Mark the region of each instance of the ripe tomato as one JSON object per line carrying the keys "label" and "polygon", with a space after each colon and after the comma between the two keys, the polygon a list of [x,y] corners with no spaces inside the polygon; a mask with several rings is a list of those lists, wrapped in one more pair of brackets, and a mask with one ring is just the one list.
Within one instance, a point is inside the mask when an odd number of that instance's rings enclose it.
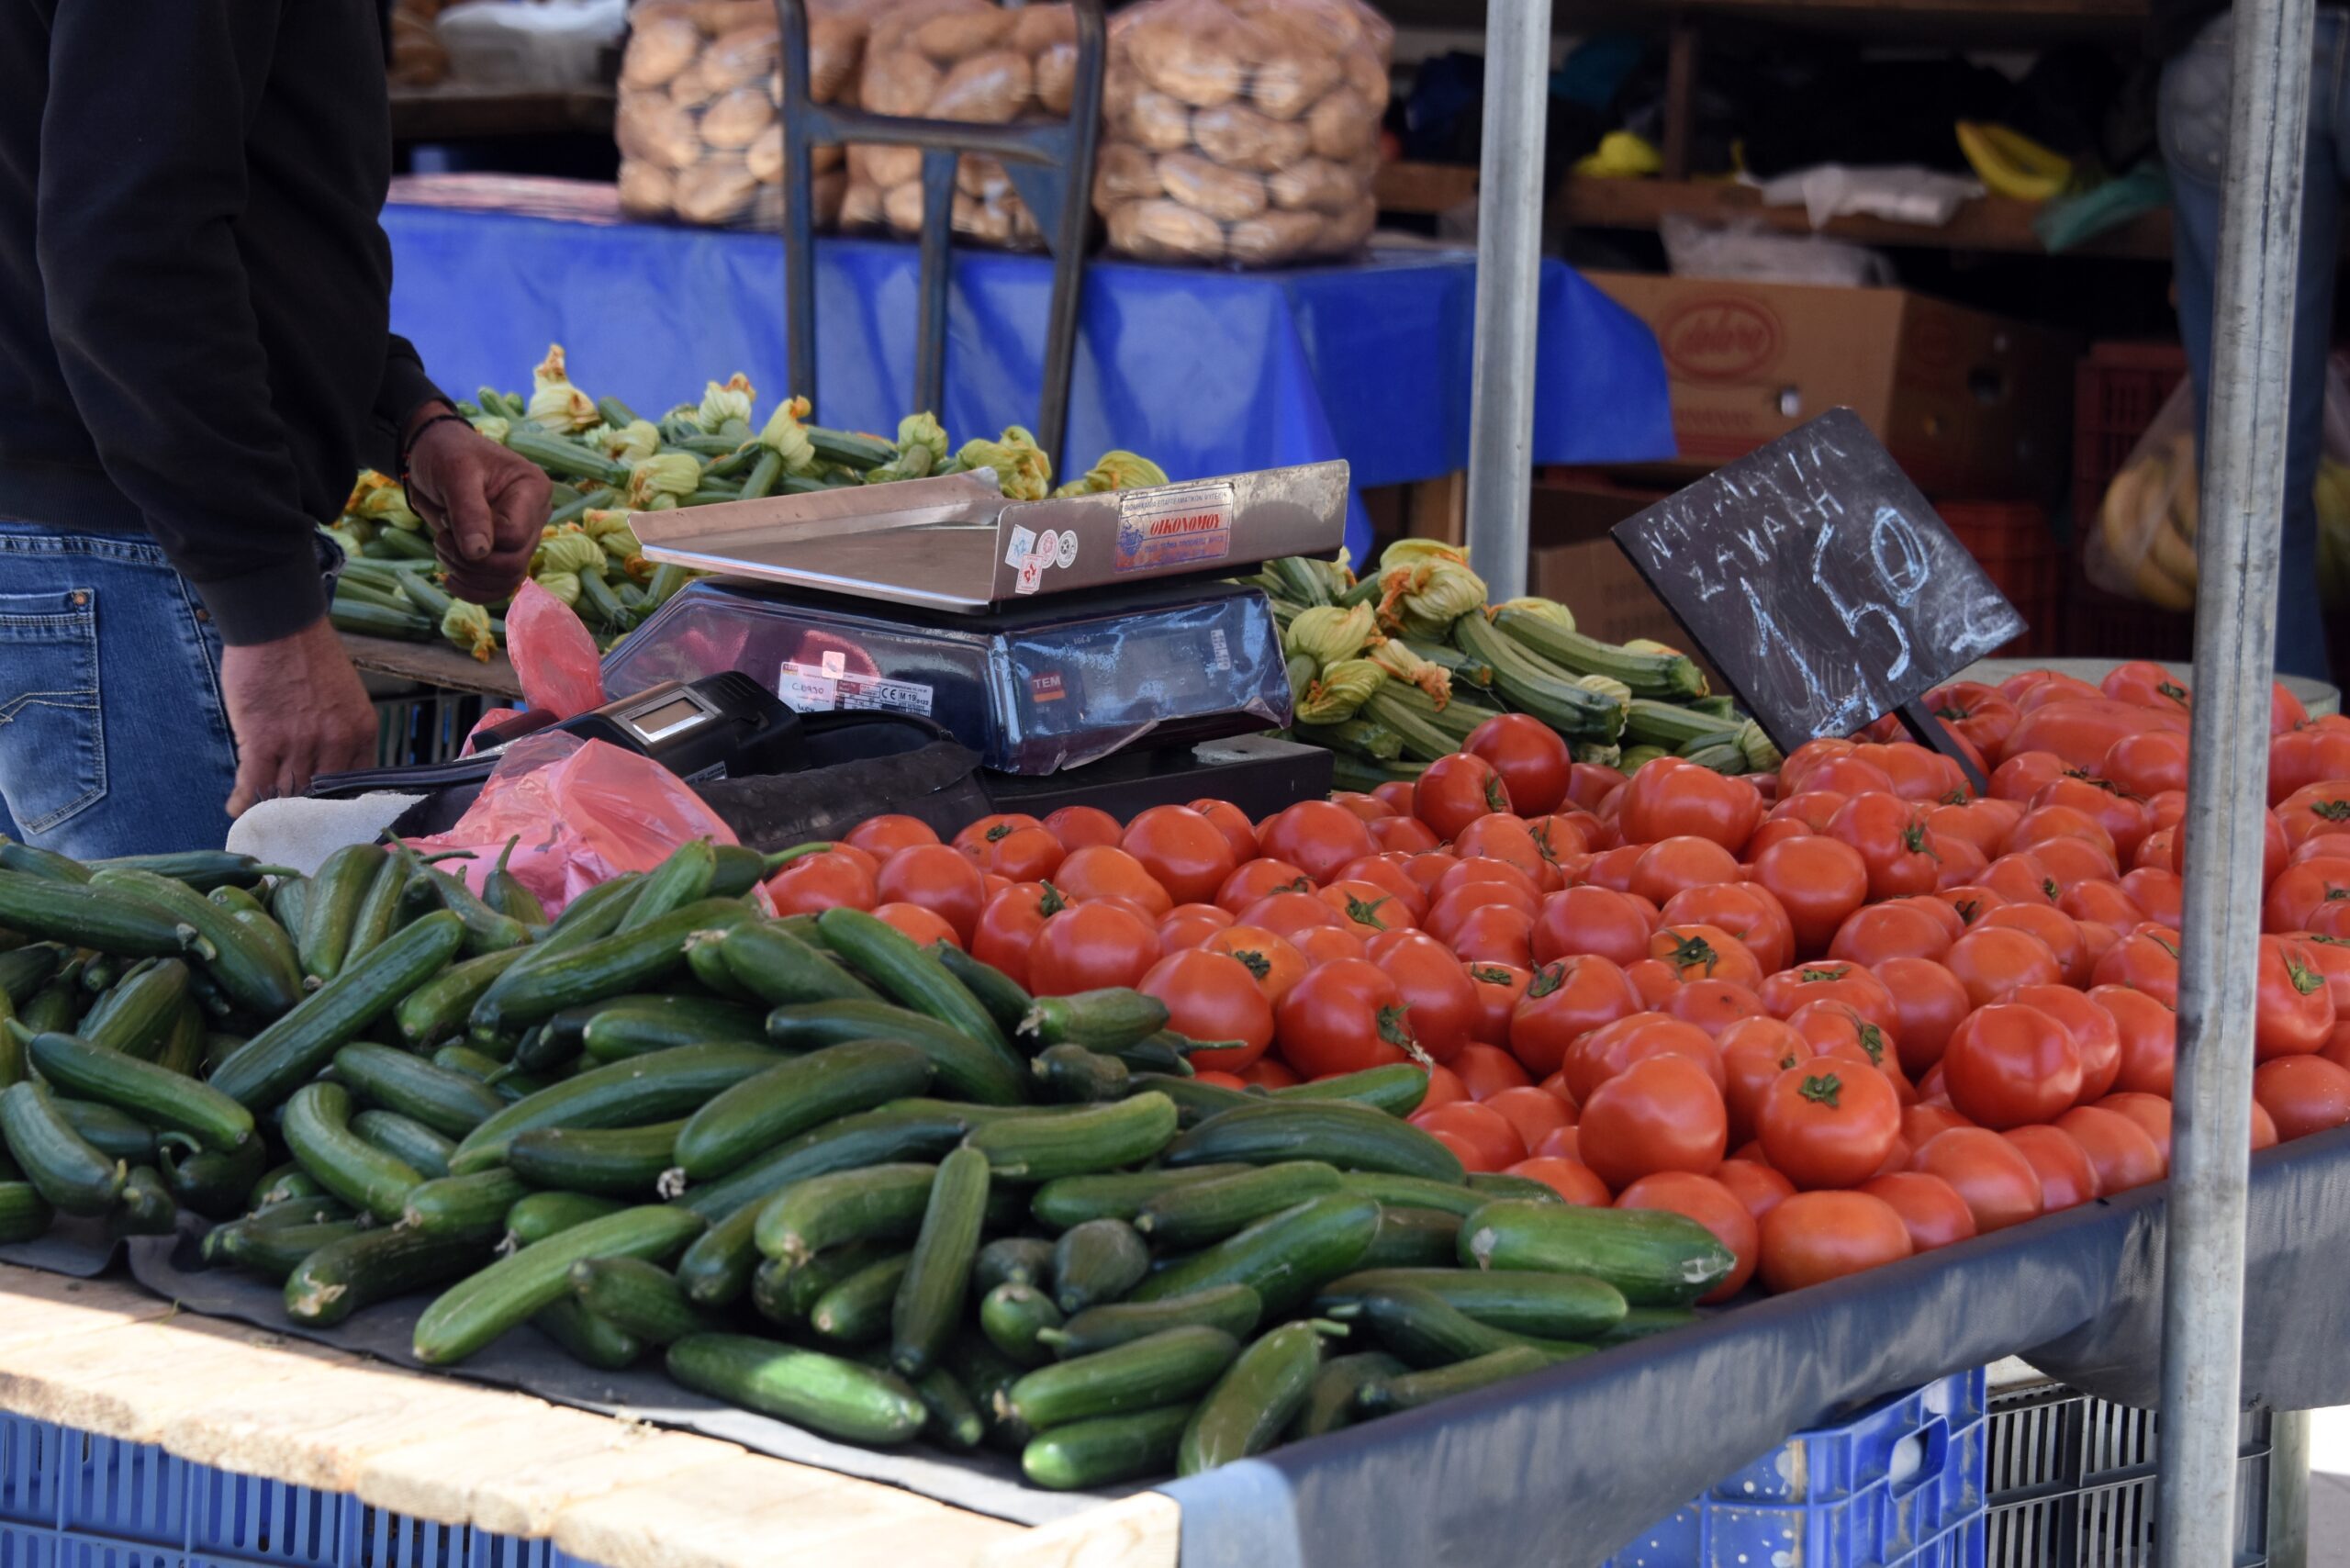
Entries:
{"label": "ripe tomato", "polygon": [[1332,801],[1344,807],[1368,823],[1393,815],[1393,810],[1374,795],[1357,791],[1335,790],[1328,796]]}
{"label": "ripe tomato", "polygon": [[1760,1001],[1751,986],[1725,980],[1702,978],[1686,980],[1676,986],[1661,1009],[1684,1021],[1694,1025],[1717,1039],[1732,1025],[1745,1018],[1765,1016]]}
{"label": "ripe tomato", "polygon": [[1463,970],[1472,984],[1476,1008],[1471,1025],[1472,1040],[1476,1043],[1506,1048],[1511,1017],[1532,976],[1531,967],[1478,959],[1463,960]]}
{"label": "ripe tomato", "polygon": [[[1510,866],[1523,874],[1537,890],[1558,888],[1561,875],[1545,840],[1539,840],[1530,823],[1514,815],[1493,813],[1473,821],[1454,839],[1454,853],[1464,860],[1488,859]],[[1578,842],[1569,845],[1568,854],[1580,853],[1583,846]],[[1563,832],[1554,835],[1564,844],[1570,835]]]}
{"label": "ripe tomato", "polygon": [[2336,1003],[2337,1028],[2350,1003],[2350,939],[2333,935],[2313,935],[2300,938],[2303,959],[2325,976],[2329,992]]}
{"label": "ripe tomato", "polygon": [[1465,1167],[1472,1171],[1500,1171],[1528,1158],[1526,1141],[1516,1126],[1497,1110],[1472,1101],[1464,1101],[1415,1113],[1407,1118],[1412,1125],[1442,1139],[1461,1157]]}
{"label": "ripe tomato", "polygon": [[1894,957],[1939,960],[1948,950],[1953,938],[1946,924],[1912,901],[1874,904],[1856,911],[1841,924],[1827,951],[1831,959],[1856,963],[1872,968]]}
{"label": "ripe tomato", "polygon": [[[2059,960],[2038,936],[2011,927],[1989,926],[1980,920],[1967,935],[1953,944],[1944,960],[1977,1008],[2004,1000],[2022,986],[2058,983],[2065,978]],[[2007,913],[2015,906],[2007,906],[1994,914]]]}
{"label": "ripe tomato", "polygon": [[[2350,729],[2310,724],[2274,737],[2269,745],[2268,804],[2277,806],[2308,786],[2350,778]],[[2185,789],[2184,768],[2177,782],[2170,787]]]}
{"label": "ripe tomato", "polygon": [[2167,1097],[2136,1092],[2119,1092],[2098,1103],[2097,1107],[2120,1114],[2146,1132],[2158,1151],[2166,1173],[2171,1155],[2172,1106]]}
{"label": "ripe tomato", "polygon": [[2163,1179],[2167,1162],[2146,1130],[2127,1115],[2098,1106],[2081,1106],[2066,1113],[2053,1125],[2074,1139],[2087,1156],[2096,1175],[2099,1194],[2109,1196]]}
{"label": "ripe tomato", "polygon": [[1785,1019],[1799,1008],[1817,1002],[1841,1002],[1884,1029],[1897,1029],[1897,1011],[1888,989],[1866,968],[1857,964],[1833,960],[1801,965],[1769,975],[1758,989],[1759,997],[1772,1015]]}
{"label": "ripe tomato", "polygon": [[1598,955],[1622,966],[1647,957],[1654,923],[1638,900],[1597,887],[1573,887],[1550,895],[1541,902],[1531,934],[1532,954],[1539,963],[1582,955]]}
{"label": "ripe tomato", "polygon": [[2292,939],[2266,935],[2259,939],[2255,1047],[2255,1059],[2263,1062],[2284,1056],[2314,1054],[2325,1046],[2336,1024],[2333,1001],[2322,970],[2310,958],[2307,945]]}
{"label": "ripe tomato", "polygon": [[2186,734],[2188,726],[2186,713],[2180,711],[2163,711],[2105,700],[2056,700],[2028,710],[2009,740],[2010,751],[2045,750],[2055,753],[2067,767],[2087,770],[2098,765],[2116,740],[2154,728]]}
{"label": "ripe tomato", "polygon": [[1733,854],[1708,839],[1685,835],[1654,842],[1634,861],[1629,890],[1660,905],[1684,890],[1740,880],[1743,875]]}
{"label": "ripe tomato", "polygon": [[1979,1233],[1987,1234],[2035,1218],[2042,1210],[2038,1171],[2023,1153],[1994,1131],[1982,1127],[1963,1127],[1942,1132],[1914,1151],[1911,1169],[1941,1177],[1958,1192],[1973,1215]]}
{"label": "ripe tomato", "polygon": [[1567,1046],[1582,1034],[1639,1011],[1639,996],[1620,966],[1602,957],[1584,955],[1561,959],[1537,969],[1511,1018],[1509,1048],[1531,1074],[1547,1075],[1559,1070]]}
{"label": "ripe tomato", "polygon": [[1622,892],[1630,892],[1632,870],[1648,847],[1645,843],[1631,843],[1595,854],[1586,860],[1580,860],[1580,871],[1567,877],[1565,880]]}
{"label": "ripe tomato", "polygon": [[1786,1023],[1807,1044],[1809,1056],[1838,1056],[1863,1062],[1879,1070],[1894,1086],[1903,1103],[1916,1098],[1900,1069],[1896,1032],[1873,1022],[1844,1002],[1829,1000],[1808,1002],[1789,1014]]}
{"label": "ripe tomato", "polygon": [[1534,877],[1507,861],[1491,857],[1458,857],[1446,864],[1436,879],[1434,893],[1437,899],[1456,894],[1470,887],[1504,887],[1528,900],[1529,911],[1539,902],[1541,891]]}
{"label": "ripe tomato", "polygon": [[1914,803],[1889,792],[1869,791],[1853,795],[1828,825],[1827,834],[1855,848],[1867,868],[1869,898],[1882,900],[1933,891],[1941,866],[1927,844],[1924,812]]}
{"label": "ripe tomato", "polygon": [[1352,813],[1328,801],[1308,801],[1295,803],[1268,819],[1258,834],[1261,856],[1294,865],[1317,882],[1330,879],[1341,866],[1377,849],[1367,825]]}
{"label": "ripe tomato", "polygon": [[1454,839],[1474,821],[1490,813],[1513,812],[1510,795],[1499,771],[1482,756],[1463,751],[1438,758],[1420,777],[1415,786],[1413,813],[1445,840]]}
{"label": "ripe tomato", "polygon": [[986,898],[982,874],[973,862],[949,846],[932,844],[902,848],[883,865],[876,884],[878,902],[913,903],[939,914],[957,934],[958,946],[968,944]]}
{"label": "ripe tomato", "polygon": [[1240,1072],[1229,1075],[1239,1079],[1244,1085],[1271,1090],[1294,1086],[1304,1081],[1292,1070],[1276,1058],[1263,1056]]}
{"label": "ripe tomato", "polygon": [[2120,930],[2129,929],[2146,918],[2146,913],[2130,896],[2123,884],[2100,880],[2078,883],[2064,890],[2056,908],[2079,924],[2103,924]]}
{"label": "ripe tomato", "polygon": [[1185,805],[1161,805],[1139,812],[1128,825],[1119,846],[1177,902],[1208,902],[1240,864],[1231,839],[1219,825]]}
{"label": "ripe tomato", "polygon": [[[863,850],[883,862],[901,849],[940,843],[938,834],[921,819],[902,814],[882,814],[864,820],[841,841]],[[1035,818],[1018,818],[1015,825],[1033,825]]]}
{"label": "ripe tomato", "polygon": [[1067,855],[1059,841],[1040,825],[1008,825],[996,836],[983,840],[970,857],[983,872],[1003,876],[1013,881],[1041,880],[1053,876]]}
{"label": "ripe tomato", "polygon": [[1196,1041],[1238,1043],[1237,1047],[1194,1052],[1192,1065],[1238,1072],[1262,1057],[1274,1039],[1274,1012],[1248,969],[1237,959],[1225,954],[1192,948],[1161,958],[1145,975],[1136,989],[1160,1001],[1169,1010],[1169,1027]]}
{"label": "ripe tomato", "polygon": [[[1791,793],[1784,780],[1780,786],[1780,795],[1764,820],[1795,822],[1815,834],[1821,834],[1850,797],[1841,791],[1818,790],[1803,790]],[[1754,840],[1750,836],[1749,850],[1751,855],[1760,855]]]}
{"label": "ripe tomato", "polygon": [[[2014,837],[2025,836],[2026,825],[2043,810],[2061,807],[2075,812],[2106,834],[2106,842],[2117,860],[2126,861],[2153,827],[2143,801],[2122,792],[2108,779],[2068,776],[2043,787],[2030,802],[2033,814],[2019,823]],[[2048,831],[2058,825],[2061,819],[2042,819],[2038,831]],[[2094,834],[2083,834],[2095,843]]]}
{"label": "ripe tomato", "polygon": [[1920,1147],[1937,1134],[1953,1127],[1971,1126],[1975,1124],[1942,1102],[1921,1102],[1905,1108],[1903,1114],[1903,1137],[1913,1148]]}
{"label": "ripe tomato", "polygon": [[1478,1007],[1475,986],[1451,951],[1427,935],[1402,936],[1377,961],[1377,966],[1391,978],[1408,1011],[1409,1028],[1424,1050],[1437,1062],[1449,1062],[1470,1042]]}
{"label": "ripe tomato", "polygon": [[1317,1078],[1405,1060],[1414,1042],[1405,1005],[1393,980],[1366,960],[1343,958],[1315,966],[1284,997],[1276,1011],[1277,1036],[1282,1058],[1307,1078]]}
{"label": "ripe tomato", "polygon": [[1352,935],[1350,928],[1333,924],[1315,926],[1295,932],[1292,942],[1310,966],[1341,958],[1360,958],[1367,957],[1363,941]]}
{"label": "ripe tomato", "polygon": [[1599,1086],[1584,1103],[1576,1127],[1583,1161],[1618,1193],[1641,1177],[1668,1170],[1708,1174],[1720,1164],[1727,1146],[1727,1119],[1720,1091],[1701,1067],[1679,1056],[1662,1055],[1638,1061]]}
{"label": "ripe tomato", "polygon": [[[2175,1071],[2177,1019],[2174,1011],[2155,997],[2124,985],[2107,984],[2095,987],[2086,996],[2113,1020],[2117,1035],[2117,1071],[2109,1085],[2113,1091],[2170,1095]],[[2085,1086],[2088,1079],[2085,1061]]]}
{"label": "ripe tomato", "polygon": [[1870,897],[1868,865],[1857,849],[1835,836],[1818,836],[1781,841],[1758,853],[1753,867],[1754,881],[1775,896],[1792,922],[1796,952],[1807,955],[1824,952],[1837,930]]}
{"label": "ripe tomato", "polygon": [[1902,1070],[1912,1078],[1921,1075],[1940,1061],[1952,1032],[1974,1006],[1959,979],[1943,964],[1926,958],[1894,957],[1874,967],[1872,970],[1892,997],[1896,1012],[1893,1032]]}
{"label": "ripe tomato", "polygon": [[1200,946],[1203,950],[1225,954],[1237,959],[1247,969],[1268,1002],[1275,1004],[1303,978],[1309,965],[1295,946],[1285,938],[1263,927],[1236,924],[1211,934]]}
{"label": "ripe tomato", "polygon": [[1065,859],[1052,880],[1073,903],[1106,897],[1128,898],[1151,914],[1154,920],[1164,917],[1179,901],[1131,854],[1117,846],[1090,846],[1072,851]]}
{"label": "ripe tomato", "polygon": [[1529,943],[1534,921],[1523,912],[1508,905],[1494,904],[1472,910],[1453,927],[1449,945],[1464,962],[1498,965],[1529,970],[1535,966]]}
{"label": "ripe tomato", "polygon": [[807,856],[792,862],[765,884],[779,915],[818,913],[831,907],[848,907],[869,911],[879,902],[876,875],[859,860],[838,849]]}
{"label": "ripe tomato", "polygon": [[2034,1007],[2013,1002],[1995,1002],[1980,1008],[1953,1031],[1941,1065],[1953,1107],[1982,1126],[1999,1130],[2052,1120],[2081,1099],[2083,1070],[2079,1050],[2065,1023]]}
{"label": "ripe tomato", "polygon": [[2263,902],[2263,931],[2272,933],[2293,933],[2313,929],[2314,917],[2326,903],[2350,900],[2350,859],[2322,857],[2291,862],[2268,884]]}
{"label": "ripe tomato", "polygon": [[1458,1078],[1467,1097],[1481,1103],[1507,1089],[1528,1087],[1531,1081],[1521,1066],[1505,1048],[1472,1041],[1462,1047],[1442,1070]]}
{"label": "ripe tomato", "polygon": [[1659,1055],[1679,1055],[1699,1065],[1718,1086],[1725,1081],[1718,1049],[1704,1032],[1658,1011],[1639,1011],[1584,1033],[1570,1044],[1561,1064],[1560,1078],[1578,1104],[1585,1103],[1598,1086],[1637,1061]]}
{"label": "ripe tomato", "polygon": [[1768,1091],[1780,1074],[1815,1055],[1808,1043],[1781,1021],[1766,1017],[1740,1022],[1725,1030],[1717,1043],[1723,1074],[1725,1102],[1733,1142],[1741,1145],[1756,1137],[1762,1106]]}
{"label": "ripe tomato", "polygon": [[959,948],[966,945],[951,924],[933,911],[916,903],[900,902],[880,903],[870,913],[923,947],[942,941]]}
{"label": "ripe tomato", "polygon": [[1709,1178],[1732,1194],[1758,1224],[1773,1206],[1796,1193],[1793,1184],[1782,1174],[1757,1160],[1735,1158],[1726,1159]]}
{"label": "ripe tomato", "polygon": [[2185,712],[2190,706],[2190,691],[2165,666],[2153,661],[2136,660],[2121,664],[2109,672],[2100,684],[2100,690],[2109,699],[2142,707]]}
{"label": "ripe tomato", "polygon": [[1974,1215],[1954,1188],[1938,1176],[1905,1170],[1878,1176],[1862,1184],[1857,1191],[1884,1201],[1900,1216],[1917,1252],[1925,1252],[1971,1238],[1977,1233]]}
{"label": "ripe tomato", "polygon": [[1855,1186],[1876,1173],[1900,1137],[1901,1109],[1892,1083],[1863,1063],[1816,1056],[1781,1072],[1766,1091],[1759,1110],[1758,1131],[1768,1162],[1801,1189]]}
{"label": "ripe tomato", "polygon": [[2091,979],[2096,989],[2116,984],[2144,992],[2170,1008],[2176,1005],[2178,980],[2178,950],[2174,937],[2143,927],[2121,938],[2094,966]]}
{"label": "ripe tomato", "polygon": [[1334,881],[1322,889],[1315,896],[1341,917],[1342,926],[1367,940],[1372,934],[1413,930],[1416,924],[1409,903],[1382,884],[1352,879]]}
{"label": "ripe tomato", "polygon": [[1091,989],[1136,985],[1161,956],[1156,930],[1141,914],[1114,903],[1076,904],[1046,918],[1029,951],[1030,989],[1038,995],[1063,995]]}
{"label": "ripe tomato", "polygon": [[1551,1187],[1567,1204],[1577,1206],[1607,1207],[1613,1199],[1605,1182],[1580,1161],[1572,1159],[1538,1155],[1509,1167],[1506,1173],[1534,1180]]}
{"label": "ripe tomato", "polygon": [[1740,1198],[1714,1178],[1672,1170],[1643,1177],[1626,1187],[1614,1204],[1618,1209],[1662,1211],[1684,1215],[1707,1229],[1738,1260],[1730,1275],[1699,1300],[1699,1305],[1712,1305],[1731,1299],[1745,1286],[1759,1262],[1760,1236],[1756,1219]]}
{"label": "ripe tomato", "polygon": [[2034,1125],[2009,1129],[2001,1135],[2031,1162],[2041,1182],[2042,1213],[2054,1213],[2089,1202],[2102,1194],[2095,1165],[2083,1146],[2056,1126]]}
{"label": "ripe tomato", "polygon": [[1777,1294],[1818,1284],[1911,1256],[1915,1249],[1902,1215],[1883,1199],[1858,1192],[1822,1191],[1797,1193],[1774,1205],[1760,1221],[1761,1276],[1766,1288]]}
{"label": "ripe tomato", "polygon": [[1041,824],[1070,852],[1090,846],[1114,846],[1124,833],[1116,819],[1105,811],[1091,806],[1075,805],[1059,808],[1046,816]]}
{"label": "ripe tomato", "polygon": [[1851,795],[1867,792],[1893,793],[1893,778],[1880,767],[1863,757],[1854,749],[1832,756],[1823,756],[1799,768],[1782,767],[1781,787],[1783,791]]}
{"label": "ripe tomato", "polygon": [[1029,960],[1035,939],[1047,918],[1068,907],[1055,890],[1040,882],[1014,883],[990,898],[976,924],[968,949],[974,958],[1001,970],[1029,990]]}
{"label": "ripe tomato", "polygon": [[1367,825],[1379,850],[1419,853],[1437,849],[1441,842],[1431,829],[1413,816],[1387,816]]}
{"label": "ripe tomato", "polygon": [[1470,732],[1460,749],[1487,762],[1501,778],[1515,810],[1529,817],[1554,812],[1568,797],[1572,764],[1567,743],[1545,723],[1528,715],[1511,713],[1487,720]]}
{"label": "ripe tomato", "polygon": [[2073,1039],[2081,1066],[2081,1086],[2076,1103],[2087,1103],[2102,1098],[2111,1089],[2121,1069],[2122,1054],[2120,1028],[2113,1014],[2087,994],[2064,985],[2023,987],[2014,994],[2013,1002],[2037,1009],[2060,1024]]}
{"label": "ripe tomato", "polygon": [[2060,910],[2038,904],[2009,904],[1986,913],[1970,927],[1970,935],[1995,930],[2013,930],[2036,938],[2056,962],[2059,977],[2066,984],[2087,985],[2090,968],[2086,940],[2077,922]]}
{"label": "ripe tomato", "polygon": [[[2251,1104],[2250,1131],[2250,1148],[2255,1152],[2266,1148],[2273,1147],[2280,1141],[2276,1124],[2268,1111],[2255,1099]],[[2322,1057],[2314,1059],[2328,1059]]]}
{"label": "ripe tomato", "polygon": [[2255,1102],[2269,1114],[2278,1140],[2288,1141],[2350,1123],[2350,1070],[2321,1057],[2300,1056],[2267,1061],[2256,1069],[2254,1084]]}
{"label": "ripe tomato", "polygon": [[1202,798],[1188,802],[1189,809],[1208,819],[1225,836],[1233,852],[1235,865],[1246,863],[1259,855],[1255,828],[1248,814],[1231,801],[1214,798]]}
{"label": "ripe tomato", "polygon": [[1163,953],[1197,948],[1217,932],[1235,924],[1234,915],[1212,904],[1190,903],[1179,905],[1158,923],[1158,929]]}
{"label": "ripe tomato", "polygon": [[1743,943],[1717,926],[1700,924],[1659,926],[1651,938],[1649,957],[1664,963],[1673,971],[1675,987],[1694,980],[1725,982],[1748,990],[1760,983],[1763,972]]}
{"label": "ripe tomato", "polygon": [[1953,681],[1927,693],[1924,704],[1953,731],[1986,756],[1998,754],[2020,716],[2017,707],[1994,687],[1973,681]]}
{"label": "ripe tomato", "polygon": [[1315,883],[1303,870],[1288,862],[1261,857],[1246,862],[1233,871],[1217,889],[1211,902],[1234,914],[1277,892],[1312,892]]}
{"label": "ripe tomato", "polygon": [[1528,1084],[1497,1090],[1477,1102],[1499,1113],[1512,1122],[1529,1151],[1558,1127],[1574,1126],[1577,1114],[1564,1100],[1540,1088]]}
{"label": "ripe tomato", "polygon": [[1471,1099],[1460,1079],[1449,1066],[1438,1065],[1427,1070],[1427,1088],[1416,1110],[1427,1110],[1441,1104],[1455,1103]]}

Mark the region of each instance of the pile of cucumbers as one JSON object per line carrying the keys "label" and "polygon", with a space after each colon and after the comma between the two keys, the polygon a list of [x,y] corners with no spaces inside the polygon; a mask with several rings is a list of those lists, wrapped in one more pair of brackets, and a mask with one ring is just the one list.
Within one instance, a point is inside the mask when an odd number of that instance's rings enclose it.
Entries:
{"label": "pile of cucumbers", "polygon": [[1212,1466],[1680,1325],[1734,1261],[1704,1227],[1673,1214],[1572,1208],[1540,1182],[1465,1171],[1447,1147],[1403,1120],[1427,1092],[1426,1073],[1404,1063],[1267,1093],[1199,1082],[1160,1003],[1127,989],[1040,999],[945,943],[925,948],[858,910],[767,919],[750,896],[773,859],[702,841],[579,896],[553,922],[500,864],[480,893],[405,846],[343,848],[308,879],[225,855],[88,866],[0,842],[0,989],[15,1015],[0,1032],[0,1240],[39,1235],[54,1212],[102,1216],[122,1235],[168,1231],[182,1209],[207,1218],[206,1259],[283,1282],[288,1318],[325,1327],[386,1298],[437,1291],[414,1330],[419,1359],[453,1364],[526,1323],[588,1365],[612,1371],[655,1360],[684,1387],[847,1441],[1012,1450],[1037,1485],[1072,1489]]}

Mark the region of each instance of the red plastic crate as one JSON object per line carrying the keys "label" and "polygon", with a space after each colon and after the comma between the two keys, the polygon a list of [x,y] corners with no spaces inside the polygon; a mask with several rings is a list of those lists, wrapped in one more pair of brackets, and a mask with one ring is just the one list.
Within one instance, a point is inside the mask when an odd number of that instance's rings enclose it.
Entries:
{"label": "red plastic crate", "polygon": [[1945,522],[2028,622],[2024,634],[1992,652],[1994,656],[2035,656],[2054,655],[2063,644],[2065,549],[2054,533],[2047,509],[2036,503],[2019,501],[1942,501],[1936,507]]}
{"label": "red plastic crate", "polygon": [[2106,489],[2171,392],[2188,374],[2184,349],[2176,343],[2100,342],[2077,364],[2075,406],[2074,511],[2076,534],[2094,525]]}

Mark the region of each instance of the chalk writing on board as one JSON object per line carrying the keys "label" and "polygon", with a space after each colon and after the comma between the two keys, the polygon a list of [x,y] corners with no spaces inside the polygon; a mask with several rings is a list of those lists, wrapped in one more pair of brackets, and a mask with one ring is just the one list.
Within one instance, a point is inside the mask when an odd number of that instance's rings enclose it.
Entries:
{"label": "chalk writing on board", "polygon": [[1781,747],[1854,730],[1939,684],[2024,629],[2020,618],[1857,417],[1837,409],[1617,526],[1614,536]]}

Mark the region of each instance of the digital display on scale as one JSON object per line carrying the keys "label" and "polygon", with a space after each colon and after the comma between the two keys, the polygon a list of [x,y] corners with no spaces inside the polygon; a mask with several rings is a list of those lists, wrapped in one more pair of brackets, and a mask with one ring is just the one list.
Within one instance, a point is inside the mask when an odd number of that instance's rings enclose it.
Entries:
{"label": "digital display on scale", "polygon": [[656,741],[706,716],[706,711],[698,702],[687,698],[680,698],[629,716],[629,723],[647,741]]}

